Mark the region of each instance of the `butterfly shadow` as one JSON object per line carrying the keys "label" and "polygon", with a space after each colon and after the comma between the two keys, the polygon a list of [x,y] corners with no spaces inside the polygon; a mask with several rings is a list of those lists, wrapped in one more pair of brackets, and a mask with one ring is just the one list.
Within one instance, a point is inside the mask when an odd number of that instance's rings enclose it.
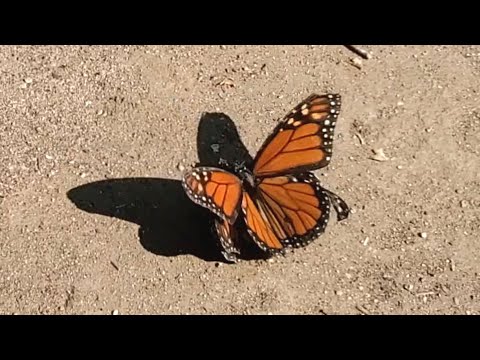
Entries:
{"label": "butterfly shadow", "polygon": [[219,167],[225,169],[229,169],[233,172],[233,166],[241,164],[251,164],[254,160],[241,140],[237,129],[231,118],[223,113],[205,113],[200,119],[197,136],[197,149],[199,161],[198,166],[206,166]]}
{"label": "butterfly shadow", "polygon": [[[195,204],[187,197],[179,180],[156,178],[117,178],[98,181],[82,185],[69,190],[66,196],[80,209],[87,212],[116,218],[134,223],[139,225],[139,241],[146,250],[158,255],[170,257],[185,254],[190,254],[207,261],[225,261],[221,253],[216,235],[212,230],[214,216],[210,211]],[[225,162],[230,164],[251,162],[252,159],[239,137],[238,132],[232,120],[224,113],[204,113],[201,118],[198,126],[197,147],[200,166],[213,166],[225,168]],[[248,251],[245,259],[254,259],[260,257],[256,251]]]}

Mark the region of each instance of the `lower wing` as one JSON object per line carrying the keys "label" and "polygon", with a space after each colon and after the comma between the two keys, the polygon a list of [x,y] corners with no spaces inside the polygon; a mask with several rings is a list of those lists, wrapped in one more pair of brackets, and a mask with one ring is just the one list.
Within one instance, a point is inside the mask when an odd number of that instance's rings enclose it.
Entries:
{"label": "lower wing", "polygon": [[223,249],[222,254],[228,261],[235,262],[237,261],[237,257],[240,253],[239,237],[237,231],[234,226],[230,224],[225,220],[215,219],[215,229],[217,233],[220,243]]}
{"label": "lower wing", "polygon": [[322,188],[318,179],[310,172],[297,175],[288,175],[262,179],[253,198],[245,192],[242,204],[242,208],[249,233],[257,244],[264,250],[271,253],[282,252],[284,248],[305,246],[323,233],[329,220],[330,206],[332,199],[339,202],[334,204],[334,209],[343,208],[342,212],[348,216],[348,206],[336,195]]}

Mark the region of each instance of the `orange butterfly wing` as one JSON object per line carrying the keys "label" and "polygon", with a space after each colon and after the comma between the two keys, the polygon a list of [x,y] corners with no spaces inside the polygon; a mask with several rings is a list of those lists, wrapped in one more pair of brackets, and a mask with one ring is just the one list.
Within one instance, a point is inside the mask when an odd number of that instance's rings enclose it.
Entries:
{"label": "orange butterfly wing", "polygon": [[[330,209],[330,197],[329,192],[321,187],[318,179],[311,173],[296,174],[263,179],[258,186],[254,200],[245,192],[242,207],[247,229],[254,240],[263,250],[273,253],[278,252],[287,247],[303,247],[310,243],[324,231],[329,219]],[[348,207],[343,203],[344,207],[343,211],[348,211]]]}
{"label": "orange butterfly wing", "polygon": [[265,142],[255,158],[253,172],[258,177],[283,175],[290,173],[297,173],[315,170],[328,165],[331,159],[334,130],[341,105],[341,97],[337,94],[319,95],[313,94],[298,105],[288,114],[284,118]]}
{"label": "orange butterfly wing", "polygon": [[249,194],[245,192],[243,197],[242,206],[244,214],[244,218],[248,233],[262,250],[273,253],[282,251],[284,247],[280,240],[273,231],[268,219],[264,213],[264,209],[261,203],[253,201]]}
{"label": "orange butterfly wing", "polygon": [[189,198],[194,202],[210,210],[230,224],[234,223],[238,214],[238,210],[243,190],[240,179],[234,175],[226,171],[217,168],[207,167],[198,167],[185,173],[183,179],[182,185]]}

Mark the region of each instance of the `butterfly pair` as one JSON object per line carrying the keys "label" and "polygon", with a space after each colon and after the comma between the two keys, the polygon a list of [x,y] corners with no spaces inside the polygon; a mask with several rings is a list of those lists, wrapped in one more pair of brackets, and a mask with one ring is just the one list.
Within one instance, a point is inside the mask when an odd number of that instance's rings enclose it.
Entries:
{"label": "butterfly pair", "polygon": [[321,187],[320,182],[311,171],[327,166],[331,161],[334,130],[341,105],[341,96],[336,94],[320,95],[313,94],[299,104],[284,117],[264,143],[249,168],[242,166],[236,168],[234,172],[212,167],[196,167],[186,172],[182,182],[185,192],[192,201],[210,210],[218,216],[215,222],[216,231],[223,249],[222,253],[227,260],[235,261],[240,253],[239,236],[235,225],[238,220],[243,221],[252,240],[264,251],[270,255],[284,252],[286,248],[305,246],[323,233],[328,222],[330,213],[330,204],[335,208],[339,222],[348,217],[349,209],[347,205],[340,197]]}

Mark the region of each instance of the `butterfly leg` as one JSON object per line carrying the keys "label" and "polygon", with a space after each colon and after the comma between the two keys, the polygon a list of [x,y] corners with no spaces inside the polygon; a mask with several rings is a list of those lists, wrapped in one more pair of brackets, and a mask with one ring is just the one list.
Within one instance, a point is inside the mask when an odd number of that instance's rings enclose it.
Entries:
{"label": "butterfly leg", "polygon": [[218,162],[218,165],[223,167],[225,169],[233,173],[238,174],[245,171],[246,167],[246,161],[235,161],[232,163],[222,158],[220,158]]}
{"label": "butterfly leg", "polygon": [[222,168],[234,173],[235,173],[236,165],[235,163],[233,164],[228,161],[227,160],[220,157],[219,162],[218,160],[218,165],[222,167]]}
{"label": "butterfly leg", "polygon": [[229,162],[226,160],[220,157],[219,161],[218,162],[219,165],[224,165],[228,167],[230,166]]}

